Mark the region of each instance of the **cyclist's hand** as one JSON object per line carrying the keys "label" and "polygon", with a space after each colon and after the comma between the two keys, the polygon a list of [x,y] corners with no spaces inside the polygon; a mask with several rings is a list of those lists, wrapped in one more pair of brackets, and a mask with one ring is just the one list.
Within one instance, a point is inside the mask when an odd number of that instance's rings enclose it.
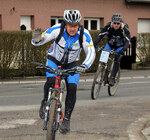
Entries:
{"label": "cyclist's hand", "polygon": [[76,70],[77,68],[77,72],[85,72],[87,69],[87,67],[83,64],[79,66],[77,66]]}
{"label": "cyclist's hand", "polygon": [[40,28],[38,28],[32,31],[32,39],[34,43],[37,43],[43,40],[43,37],[41,36],[42,34],[42,29]]}

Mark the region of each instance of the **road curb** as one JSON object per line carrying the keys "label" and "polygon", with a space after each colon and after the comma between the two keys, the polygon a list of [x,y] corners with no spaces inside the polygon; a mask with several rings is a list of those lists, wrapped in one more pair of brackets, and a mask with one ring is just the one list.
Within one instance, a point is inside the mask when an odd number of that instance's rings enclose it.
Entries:
{"label": "road curb", "polygon": [[[148,113],[144,115],[136,120],[128,126],[127,131],[129,139],[130,140],[150,140],[148,139],[149,137],[150,131],[150,127],[145,128],[146,126],[146,125],[150,119],[150,113]],[[144,130],[146,130],[145,134],[144,131]]]}
{"label": "road curb", "polygon": [[[32,84],[45,83],[46,80],[42,80],[38,81],[40,80],[36,80],[32,79],[34,80],[21,80],[7,81],[2,81],[1,80],[0,85],[5,84]],[[150,76],[130,76],[128,77],[121,77],[120,80],[133,79],[139,79],[150,78]],[[84,78],[80,78],[80,82],[89,82],[93,81],[93,78],[88,78],[87,80],[84,76]]]}

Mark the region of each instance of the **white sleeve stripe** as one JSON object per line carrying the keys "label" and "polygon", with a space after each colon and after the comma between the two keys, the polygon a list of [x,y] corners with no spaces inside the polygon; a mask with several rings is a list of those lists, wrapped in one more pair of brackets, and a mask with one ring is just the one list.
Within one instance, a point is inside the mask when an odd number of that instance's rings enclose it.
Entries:
{"label": "white sleeve stripe", "polygon": [[105,33],[100,33],[99,36],[107,34],[107,32],[103,32]]}
{"label": "white sleeve stripe", "polygon": [[92,49],[90,47],[90,54],[88,60],[87,59],[84,63],[89,67],[89,65],[91,65],[93,57],[92,53]]}

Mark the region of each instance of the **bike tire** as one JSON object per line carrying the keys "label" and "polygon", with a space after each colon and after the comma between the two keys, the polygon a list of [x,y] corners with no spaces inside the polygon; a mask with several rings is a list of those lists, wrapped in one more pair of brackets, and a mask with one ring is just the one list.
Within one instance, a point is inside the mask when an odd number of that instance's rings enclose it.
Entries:
{"label": "bike tire", "polygon": [[56,109],[57,101],[54,99],[51,100],[51,101],[49,113],[49,120],[47,124],[47,136],[46,140],[55,140],[55,134],[56,132],[53,128],[55,124],[56,118]]}
{"label": "bike tire", "polygon": [[108,86],[108,95],[110,96],[114,96],[118,88],[120,79],[120,69],[119,69],[117,74],[115,80],[116,81],[114,86]]}
{"label": "bike tire", "polygon": [[105,71],[104,73],[104,67],[100,64],[98,67],[96,74],[95,74],[92,86],[91,91],[91,97],[93,100],[97,99],[100,93],[101,87],[103,82],[104,76]]}

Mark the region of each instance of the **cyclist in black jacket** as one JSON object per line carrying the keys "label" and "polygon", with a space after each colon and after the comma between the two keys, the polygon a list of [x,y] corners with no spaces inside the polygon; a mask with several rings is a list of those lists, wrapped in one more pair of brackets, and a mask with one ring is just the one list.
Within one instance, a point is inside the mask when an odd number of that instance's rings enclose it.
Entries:
{"label": "cyclist in black jacket", "polygon": [[94,43],[95,48],[97,44],[102,40],[105,35],[107,35],[107,40],[108,42],[105,47],[104,50],[108,50],[115,49],[117,53],[115,55],[115,59],[113,68],[111,74],[111,78],[109,84],[110,86],[114,86],[115,82],[115,78],[120,66],[120,61],[122,57],[123,56],[125,51],[126,51],[130,44],[130,32],[128,26],[128,25],[123,22],[122,17],[120,14],[114,14],[112,17],[112,21],[108,23],[107,24],[101,31],[96,39]]}

